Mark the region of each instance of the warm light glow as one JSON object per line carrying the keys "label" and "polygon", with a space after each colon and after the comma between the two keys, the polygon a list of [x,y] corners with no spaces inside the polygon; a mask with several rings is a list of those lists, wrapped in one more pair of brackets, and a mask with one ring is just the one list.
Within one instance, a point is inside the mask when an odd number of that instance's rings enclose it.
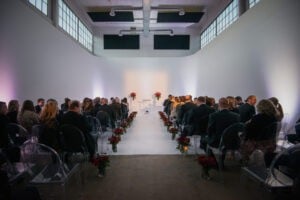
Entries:
{"label": "warm light glow", "polygon": [[128,94],[131,92],[135,92],[137,95],[136,99],[140,101],[144,99],[152,99],[153,93],[156,91],[160,91],[162,94],[162,98],[163,98],[168,95],[166,94],[168,90],[168,78],[167,74],[163,71],[159,71],[143,68],[144,69],[134,70],[126,70],[124,73],[124,90]]}

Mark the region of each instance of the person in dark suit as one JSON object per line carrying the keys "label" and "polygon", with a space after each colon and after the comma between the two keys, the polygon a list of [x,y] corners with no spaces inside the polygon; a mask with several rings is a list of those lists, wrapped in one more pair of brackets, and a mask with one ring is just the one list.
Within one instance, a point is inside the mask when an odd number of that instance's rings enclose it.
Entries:
{"label": "person in dark suit", "polygon": [[218,147],[220,142],[221,137],[224,130],[231,125],[235,123],[240,122],[240,118],[239,114],[232,112],[228,110],[229,106],[229,101],[225,98],[220,98],[219,101],[219,111],[211,114],[209,115],[208,128],[207,144],[208,144],[213,147]]}
{"label": "person in dark suit", "polygon": [[192,111],[189,123],[192,127],[192,135],[199,135],[203,136],[207,134],[207,130],[209,115],[210,114],[214,112],[215,112],[215,110],[207,105],[206,104],[205,100],[206,98],[202,96],[201,96],[197,98],[196,103],[197,107],[195,107]]}
{"label": "person in dark suit", "polygon": [[192,110],[195,108],[196,108],[196,104],[194,104],[192,100],[192,96],[190,95],[186,95],[185,98],[185,103],[182,105],[180,110],[179,111],[178,116],[178,120],[179,124],[183,124],[182,125],[188,124],[189,118],[190,120]]}
{"label": "person in dark suit", "polygon": [[115,128],[115,126],[116,116],[114,111],[111,107],[111,106],[108,105],[108,99],[104,98],[101,98],[101,104],[98,109],[98,113],[100,111],[107,113],[109,117],[110,126],[111,128]]}
{"label": "person in dark suit", "polygon": [[35,107],[35,112],[38,114],[40,114],[45,103],[45,99],[41,98],[40,97],[37,101],[37,105]]}
{"label": "person in dark suit", "polygon": [[95,142],[92,137],[89,133],[91,130],[86,119],[83,115],[80,114],[80,102],[76,100],[72,100],[69,106],[69,111],[64,114],[61,120],[61,125],[65,124],[69,124],[73,125],[79,129],[81,130],[84,135],[86,141],[87,147],[91,157],[95,154]]}
{"label": "person in dark suit", "polygon": [[255,107],[254,107],[256,103],[256,96],[252,95],[251,95],[246,99],[246,103],[240,106],[239,107],[239,111],[241,122],[246,122],[250,120],[253,115],[255,115]]}
{"label": "person in dark suit", "polygon": [[171,108],[173,96],[170,94],[169,94],[167,99],[164,100],[163,105],[164,109],[163,110],[167,115],[168,117],[168,119],[171,113]]}

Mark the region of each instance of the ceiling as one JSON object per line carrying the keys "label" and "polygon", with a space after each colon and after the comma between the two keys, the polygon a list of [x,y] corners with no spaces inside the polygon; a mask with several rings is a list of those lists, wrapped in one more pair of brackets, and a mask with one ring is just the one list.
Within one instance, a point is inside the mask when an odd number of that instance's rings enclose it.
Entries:
{"label": "ceiling", "polygon": [[[199,34],[216,16],[220,12],[232,1],[230,0],[66,0],[69,6],[71,6],[73,10],[76,10],[81,19],[89,26],[95,35],[112,34],[119,34],[121,30],[126,34],[132,33],[130,32],[148,34],[152,31],[158,33],[173,32],[174,35],[179,34],[190,34],[195,33]],[[101,14],[98,21],[91,18],[91,13]],[[124,20],[124,15],[133,17],[133,21],[128,21]],[[115,11],[115,16],[109,15],[112,7]],[[105,16],[109,20],[101,20]],[[180,11],[185,11],[182,13],[178,12]],[[115,18],[119,18],[120,22]]]}

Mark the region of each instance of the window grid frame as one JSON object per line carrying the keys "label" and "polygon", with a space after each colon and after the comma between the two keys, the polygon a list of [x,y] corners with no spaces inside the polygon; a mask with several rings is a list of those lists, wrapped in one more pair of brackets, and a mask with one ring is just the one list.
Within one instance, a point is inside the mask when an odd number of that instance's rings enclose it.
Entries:
{"label": "window grid frame", "polygon": [[[239,4],[238,0],[234,0],[218,15],[206,29],[201,33],[200,38],[200,49],[201,49],[209,43],[222,32],[226,29],[234,22],[239,18]],[[214,26],[215,31],[210,30],[214,24],[215,28]]]}
{"label": "window grid frame", "polygon": [[39,11],[46,16],[48,16],[48,8],[49,4],[48,0],[28,0],[28,3],[38,10]]}
{"label": "window grid frame", "polygon": [[249,8],[251,8],[257,4],[260,0],[248,0]]}

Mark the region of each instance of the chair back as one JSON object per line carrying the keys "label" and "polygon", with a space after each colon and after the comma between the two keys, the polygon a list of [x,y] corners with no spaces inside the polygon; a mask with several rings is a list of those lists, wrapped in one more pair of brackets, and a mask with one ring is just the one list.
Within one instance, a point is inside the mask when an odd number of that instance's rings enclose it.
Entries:
{"label": "chair back", "polygon": [[296,145],[291,146],[278,154],[276,156],[272,161],[271,165],[270,166],[270,176],[272,177],[282,185],[289,186],[297,179],[299,180],[300,176],[300,144],[296,144]]}
{"label": "chair back", "polygon": [[85,139],[84,135],[81,130],[74,126],[74,125],[69,124],[65,124],[60,127],[60,141],[62,146],[61,147],[64,152],[73,153],[83,153],[87,152],[87,148]]}
{"label": "chair back", "polygon": [[296,124],[295,127],[296,134],[299,139],[300,137],[300,122]]}
{"label": "chair back", "polygon": [[25,128],[18,124],[14,123],[9,123],[8,126],[9,137],[12,143],[19,146],[20,145],[21,145],[29,138],[29,134],[27,130]]}
{"label": "chair back", "polygon": [[40,138],[40,137],[42,134],[45,128],[45,126],[41,124],[36,124],[38,125],[33,125],[31,131],[31,137],[35,137]]}
{"label": "chair back", "polygon": [[240,148],[241,138],[240,136],[243,132],[245,128],[245,124],[243,123],[234,123],[228,127],[223,131],[222,136],[220,142],[219,149],[233,150],[237,150]]}

